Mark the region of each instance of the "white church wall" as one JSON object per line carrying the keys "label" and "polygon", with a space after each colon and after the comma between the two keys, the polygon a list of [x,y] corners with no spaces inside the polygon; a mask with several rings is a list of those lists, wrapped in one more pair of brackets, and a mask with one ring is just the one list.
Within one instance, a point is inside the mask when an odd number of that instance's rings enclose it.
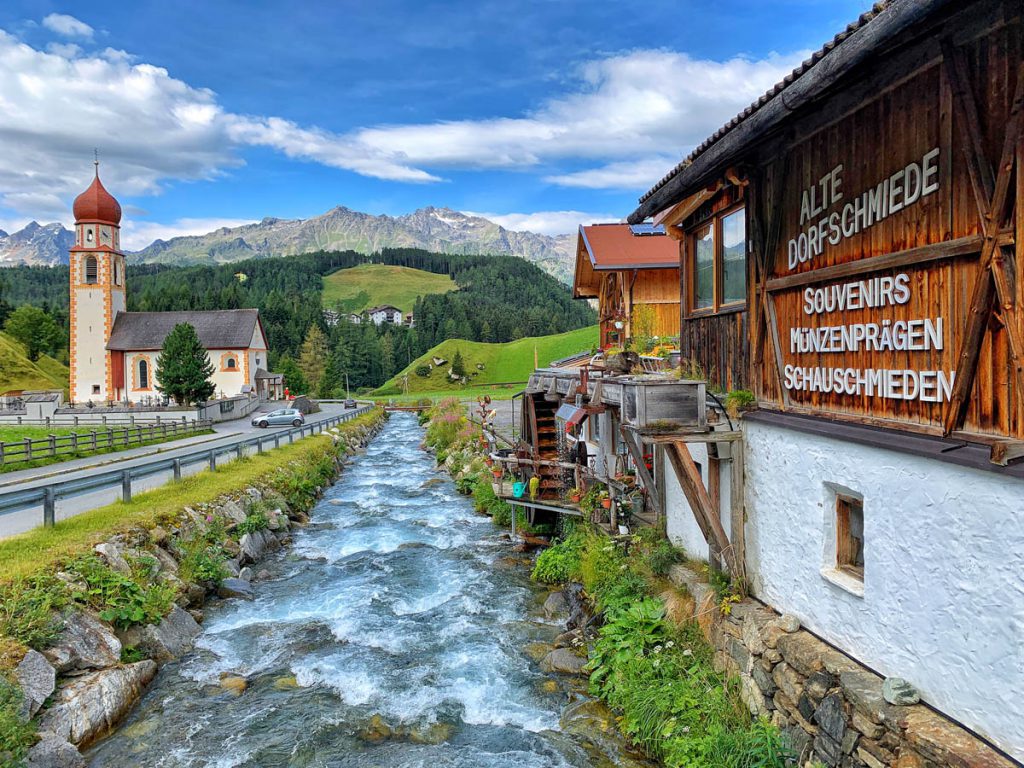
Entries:
{"label": "white church wall", "polygon": [[[904,677],[920,690],[925,701],[999,743],[1021,758],[1024,741],[1024,667],[1019,663],[1024,617],[1019,608],[1023,594],[1020,574],[1024,572],[1024,530],[1018,513],[1024,500],[1024,482],[992,473],[752,422],[744,423],[747,572],[755,595],[779,611],[795,614],[807,628],[884,675]],[[837,577],[835,567],[835,491],[863,497],[864,578],[859,589]]]}

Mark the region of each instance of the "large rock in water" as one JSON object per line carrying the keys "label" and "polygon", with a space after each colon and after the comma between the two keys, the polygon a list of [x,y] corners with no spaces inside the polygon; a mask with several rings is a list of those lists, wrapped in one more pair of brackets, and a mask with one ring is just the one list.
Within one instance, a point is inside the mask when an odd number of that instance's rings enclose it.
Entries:
{"label": "large rock in water", "polygon": [[581,674],[588,660],[583,658],[566,648],[553,649],[540,663],[541,670],[548,673],[556,672],[564,674],[577,675]]}
{"label": "large rock in water", "polygon": [[543,605],[544,615],[549,619],[555,619],[568,613],[568,605],[564,593],[560,590],[550,593]]}
{"label": "large rock in water", "polygon": [[76,679],[59,690],[52,706],[40,717],[40,730],[47,731],[80,747],[87,745],[114,728],[130,710],[157,672],[157,664],[149,659],[137,663],[95,672]]}
{"label": "large rock in water", "polygon": [[45,650],[44,654],[59,673],[65,673],[75,670],[100,669],[117,665],[120,661],[122,645],[110,627],[91,614],[75,610],[65,618],[65,625],[57,641],[52,647]]}
{"label": "large rock in water", "polygon": [[56,682],[56,672],[54,668],[42,654],[34,650],[29,650],[15,671],[17,682],[23,693],[22,716],[27,720],[36,714],[46,700],[55,690]]}
{"label": "large rock in water", "polygon": [[27,768],[85,768],[86,764],[84,759],[76,747],[67,741],[51,733],[40,733],[41,739],[27,754]]}
{"label": "large rock in water", "polygon": [[153,659],[162,662],[177,659],[191,649],[194,640],[202,629],[190,613],[175,605],[170,612],[159,624],[133,628],[122,634],[121,637],[125,645],[135,645]]}
{"label": "large rock in water", "polygon": [[241,579],[232,578],[228,578],[223,580],[218,589],[218,595],[222,598],[241,598],[249,600],[254,599],[255,595],[253,588],[249,582]]}

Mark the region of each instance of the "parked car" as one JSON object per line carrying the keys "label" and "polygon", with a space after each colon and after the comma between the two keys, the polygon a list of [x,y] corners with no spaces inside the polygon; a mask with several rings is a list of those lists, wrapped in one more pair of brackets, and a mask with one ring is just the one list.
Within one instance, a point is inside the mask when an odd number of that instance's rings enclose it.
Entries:
{"label": "parked car", "polygon": [[299,410],[292,408],[276,410],[268,413],[257,414],[252,420],[252,425],[263,428],[270,426],[290,425],[296,427],[301,426],[304,422],[304,416]]}
{"label": "parked car", "polygon": [[359,406],[358,405],[355,399],[346,399],[344,402],[344,407],[347,409],[353,409]]}

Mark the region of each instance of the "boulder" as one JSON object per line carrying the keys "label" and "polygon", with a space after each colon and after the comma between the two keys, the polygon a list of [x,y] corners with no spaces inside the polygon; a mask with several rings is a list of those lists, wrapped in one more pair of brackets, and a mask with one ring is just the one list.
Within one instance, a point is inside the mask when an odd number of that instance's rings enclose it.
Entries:
{"label": "boulder", "polygon": [[224,566],[229,576],[238,578],[241,570],[237,559],[229,559],[224,562]]}
{"label": "boulder", "polygon": [[160,662],[175,660],[190,650],[196,636],[201,633],[201,628],[190,613],[175,605],[167,616],[157,625],[151,624],[141,628],[134,628],[121,637],[126,644],[135,645],[150,657]]}
{"label": "boulder", "polygon": [[179,569],[177,561],[171,555],[171,554],[161,547],[155,547],[146,553],[152,557],[159,563],[159,570],[163,573],[177,574]]}
{"label": "boulder", "polygon": [[262,536],[262,532],[244,534],[239,541],[240,552],[239,559],[240,564],[247,564],[256,562],[262,558],[266,549],[266,545]]}
{"label": "boulder", "polygon": [[241,695],[247,689],[247,682],[245,678],[241,676],[229,673],[223,673],[220,678],[220,686],[225,690],[237,696]]}
{"label": "boulder", "polygon": [[269,580],[272,576],[269,570],[262,569],[257,572],[255,577],[257,581],[264,581]]}
{"label": "boulder", "polygon": [[236,524],[240,524],[244,522],[246,518],[246,513],[240,504],[232,500],[227,500],[221,504],[218,510],[221,514]]}
{"label": "boulder", "polygon": [[65,619],[65,625],[56,642],[43,652],[46,657],[59,673],[64,674],[76,670],[101,669],[119,664],[122,645],[110,627],[91,614],[79,610],[69,614]]}
{"label": "boulder", "polygon": [[76,679],[59,690],[52,705],[40,718],[40,729],[51,732],[56,736],[80,747],[87,745],[114,728],[123,716],[127,714],[157,672],[157,664],[149,659],[140,662],[95,672]]}
{"label": "boulder", "polygon": [[150,530],[150,539],[153,544],[160,546],[166,542],[169,536],[167,531],[161,526],[157,526]]}
{"label": "boulder", "polygon": [[218,595],[222,598],[240,598],[250,600],[254,599],[255,594],[250,583],[241,579],[229,578],[223,580],[218,589]]}
{"label": "boulder", "polygon": [[543,608],[545,616],[549,619],[554,619],[568,613],[568,605],[565,596],[561,590],[550,593],[544,603]]}
{"label": "boulder", "polygon": [[37,713],[42,705],[55,689],[56,685],[56,670],[41,653],[30,649],[15,670],[16,680],[23,693],[22,710],[22,716],[26,721]]}
{"label": "boulder", "polygon": [[237,577],[241,580],[247,582],[252,582],[254,577],[253,571],[250,567],[246,566],[238,571]]}
{"label": "boulder", "polygon": [[41,738],[29,751],[27,755],[27,768],[86,768],[86,762],[76,747],[65,739],[59,737],[52,733],[45,732],[40,734]]}
{"label": "boulder", "polygon": [[116,544],[112,542],[104,542],[95,546],[94,551],[102,557],[110,568],[121,573],[127,574],[131,574],[131,569],[120,547]]}
{"label": "boulder", "polygon": [[582,674],[587,661],[569,649],[559,648],[551,651],[540,661],[541,670],[548,673],[556,673],[576,675]]}

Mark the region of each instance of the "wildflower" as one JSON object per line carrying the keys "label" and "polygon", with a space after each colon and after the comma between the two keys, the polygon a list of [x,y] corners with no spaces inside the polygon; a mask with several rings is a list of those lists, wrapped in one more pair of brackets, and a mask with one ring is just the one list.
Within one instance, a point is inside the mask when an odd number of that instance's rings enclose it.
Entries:
{"label": "wildflower", "polygon": [[670,640],[666,642],[665,647],[669,649],[673,648],[675,644],[674,641]]}
{"label": "wildflower", "polygon": [[692,650],[688,648],[683,650],[682,655],[688,657],[693,655]]}
{"label": "wildflower", "polygon": [[653,666],[654,668],[658,668],[660,665],[660,659],[657,659],[653,661]]}
{"label": "wildflower", "polygon": [[662,647],[661,645],[657,645],[654,647],[654,651],[656,654],[661,652],[662,651]]}

